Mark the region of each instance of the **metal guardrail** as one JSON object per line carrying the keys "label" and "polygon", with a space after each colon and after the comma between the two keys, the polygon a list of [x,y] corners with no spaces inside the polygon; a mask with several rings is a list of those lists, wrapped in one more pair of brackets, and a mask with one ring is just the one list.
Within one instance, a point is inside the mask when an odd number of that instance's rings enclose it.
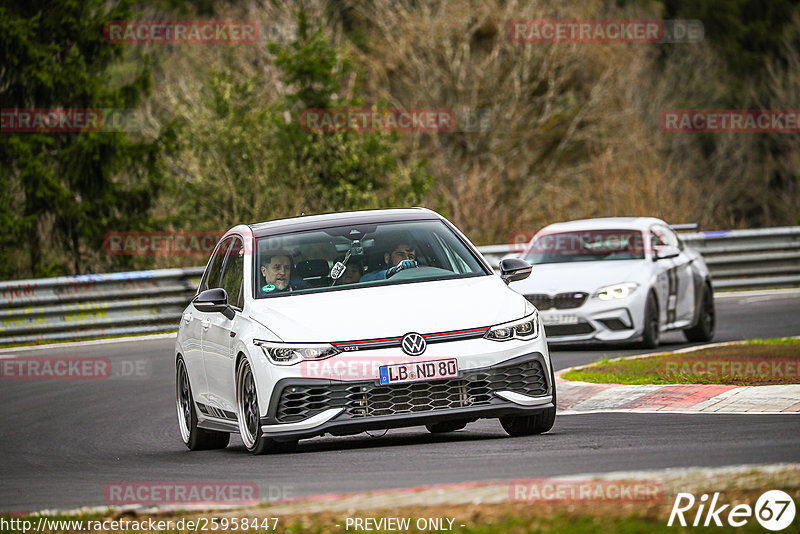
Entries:
{"label": "metal guardrail", "polygon": [[781,227],[766,229],[755,229],[694,233],[681,236],[685,243],[702,253],[712,275],[712,283],[715,289],[739,289],[781,287],[800,285],[800,227]]}
{"label": "metal guardrail", "polygon": [[0,282],[0,345],[52,340],[79,339],[175,330],[183,310],[195,292],[204,268],[157,270]]}
{"label": "metal guardrail", "polygon": [[[171,269],[0,282],[0,345],[112,336],[176,330],[183,310],[195,292],[204,268]],[[800,226],[768,229],[686,233],[680,235],[686,244],[702,252],[710,269],[715,290],[796,286],[800,284]],[[507,244],[478,247],[495,268],[501,259],[514,254],[518,247]]]}

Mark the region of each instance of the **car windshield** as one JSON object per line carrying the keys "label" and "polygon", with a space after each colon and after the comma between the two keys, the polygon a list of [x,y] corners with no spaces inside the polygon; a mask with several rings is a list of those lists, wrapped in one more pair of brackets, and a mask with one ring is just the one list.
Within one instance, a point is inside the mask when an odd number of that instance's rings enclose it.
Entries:
{"label": "car windshield", "polygon": [[303,232],[258,238],[255,270],[255,297],[260,298],[394,284],[485,275],[489,274],[470,250],[447,225],[440,221],[403,222],[359,224],[326,228]]}
{"label": "car windshield", "polygon": [[525,254],[525,259],[531,264],[563,263],[585,261],[644,259],[644,241],[642,233],[636,230],[589,230],[587,231],[559,232],[560,233],[542,232],[535,237]]}

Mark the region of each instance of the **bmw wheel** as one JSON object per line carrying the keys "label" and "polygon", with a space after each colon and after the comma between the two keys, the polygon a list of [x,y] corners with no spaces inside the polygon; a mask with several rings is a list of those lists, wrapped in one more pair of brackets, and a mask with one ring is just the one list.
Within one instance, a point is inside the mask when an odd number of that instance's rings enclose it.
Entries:
{"label": "bmw wheel", "polygon": [[703,291],[703,296],[701,300],[701,307],[697,323],[693,326],[684,330],[684,334],[688,341],[695,342],[705,342],[713,340],[715,329],[715,308],[712,291],[707,284]]}
{"label": "bmw wheel", "polygon": [[259,406],[255,380],[249,360],[244,356],[237,367],[236,380],[237,417],[241,438],[247,450],[256,455],[268,453],[287,452],[293,451],[297,445],[297,440],[287,441],[278,441],[264,436],[261,431]]}
{"label": "bmw wheel", "polygon": [[641,341],[640,346],[644,348],[656,348],[659,344],[660,333],[658,304],[652,292],[648,297],[645,306],[645,311],[644,328]]}
{"label": "bmw wheel", "polygon": [[179,427],[183,443],[191,450],[207,450],[224,448],[229,444],[230,434],[226,432],[219,432],[201,429],[197,427],[197,417],[187,371],[183,358],[179,357],[176,364],[176,403]]}

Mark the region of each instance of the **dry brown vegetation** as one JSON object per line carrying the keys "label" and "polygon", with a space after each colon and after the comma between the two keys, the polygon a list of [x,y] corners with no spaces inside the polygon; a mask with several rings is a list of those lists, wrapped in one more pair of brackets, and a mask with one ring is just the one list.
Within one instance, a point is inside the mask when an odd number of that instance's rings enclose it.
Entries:
{"label": "dry brown vegetation", "polygon": [[[661,45],[623,44],[517,44],[508,38],[508,21],[518,19],[654,18],[657,12],[609,7],[607,2],[449,1],[311,0],[304,2],[312,17],[356,64],[360,72],[345,79],[345,92],[360,96],[368,106],[454,109],[460,121],[456,132],[402,134],[398,145],[402,162],[425,161],[435,180],[424,204],[447,215],[478,244],[506,242],[515,230],[534,230],[557,220],[598,216],[653,215],[674,222],[698,221],[707,229],[743,226],[797,224],[800,202],[797,182],[774,183],[800,166],[800,135],[779,135],[777,157],[764,150],[764,136],[752,134],[716,134],[712,150],[699,134],[667,134],[658,127],[661,110],[692,107],[797,109],[800,96],[800,55],[792,50],[789,65],[769,64],[768,79],[745,83],[746,102],[726,102],[726,86],[734,81],[708,42],[681,46],[679,53],[662,54]],[[207,131],[216,128],[208,113],[209,72],[228,69],[237,74],[226,91],[247,91],[246,99],[266,106],[291,89],[282,84],[264,44],[269,40],[290,41],[295,27],[292,3],[268,3],[218,7],[229,18],[250,18],[260,22],[262,43],[251,47],[175,47],[158,78],[155,105]],[[198,146],[188,146],[171,164],[177,176],[187,182],[214,180],[220,194],[211,200],[233,207],[210,224],[221,227],[276,211],[260,204],[275,202],[275,197],[252,194],[271,189],[265,181],[271,161],[253,161],[249,177],[214,172],[236,146]],[[286,215],[302,212],[307,199],[302,185],[283,201]],[[185,200],[180,189],[161,206],[165,215]],[[252,138],[249,144],[270,143],[269,139]],[[238,85],[256,77],[260,85]]]}

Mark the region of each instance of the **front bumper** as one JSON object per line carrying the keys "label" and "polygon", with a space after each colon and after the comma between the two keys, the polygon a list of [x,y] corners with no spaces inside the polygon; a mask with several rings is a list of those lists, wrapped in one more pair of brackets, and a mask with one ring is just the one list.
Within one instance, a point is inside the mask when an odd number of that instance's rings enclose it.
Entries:
{"label": "front bumper", "polygon": [[326,434],[343,435],[359,433],[364,431],[415,426],[454,420],[473,420],[511,415],[532,415],[554,407],[554,385],[543,355],[537,352],[512,359],[493,366],[460,372],[457,378],[434,381],[381,385],[374,381],[344,382],[315,379],[284,379],[277,383],[267,415],[261,419],[262,432],[272,438],[302,439]]}
{"label": "front bumper", "polygon": [[[601,301],[591,298],[580,307],[569,309],[555,309],[539,310],[545,327],[548,345],[591,343],[618,343],[635,340],[641,337],[643,329],[646,292],[640,290],[630,297],[619,301]],[[573,320],[567,324],[566,318]],[[640,294],[645,296],[641,299]]]}

